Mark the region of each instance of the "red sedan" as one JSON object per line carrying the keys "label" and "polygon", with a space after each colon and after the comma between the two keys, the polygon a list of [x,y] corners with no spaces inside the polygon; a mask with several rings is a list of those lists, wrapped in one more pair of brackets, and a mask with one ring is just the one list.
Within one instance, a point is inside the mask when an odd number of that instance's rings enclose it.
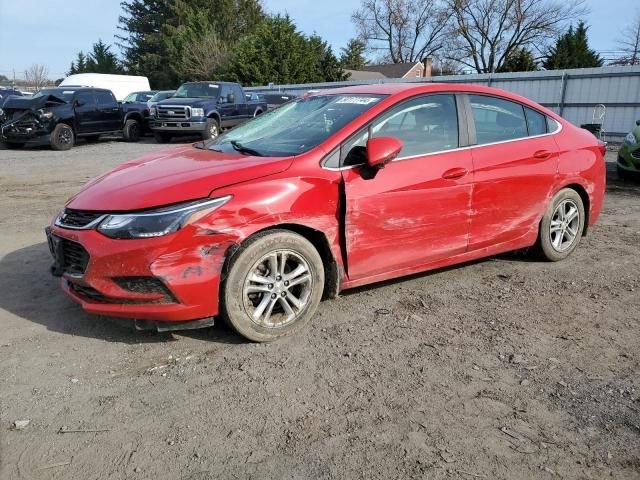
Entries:
{"label": "red sedan", "polygon": [[272,340],[295,331],[310,320],[323,297],[334,297],[344,289],[532,246],[545,259],[555,261],[568,257],[601,213],[605,186],[604,145],[588,132],[575,127],[544,107],[516,95],[480,86],[387,84],[334,89],[299,98],[209,141],[162,151],[122,165],[89,183],[68,202],[46,231],[54,260],[53,273],[62,277],[62,288],[89,313],[134,318],[137,327],[163,330],[206,326],[223,317],[238,333],[254,341]]}

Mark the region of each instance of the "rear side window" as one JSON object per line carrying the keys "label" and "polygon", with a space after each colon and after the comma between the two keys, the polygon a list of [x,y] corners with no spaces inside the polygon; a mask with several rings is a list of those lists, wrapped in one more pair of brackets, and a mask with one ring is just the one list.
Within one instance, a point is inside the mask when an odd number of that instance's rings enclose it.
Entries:
{"label": "rear side window", "polygon": [[98,91],[97,93],[96,91],[97,102],[99,106],[117,106],[117,103],[114,96],[110,92]]}
{"label": "rear side window", "polygon": [[469,95],[469,98],[476,129],[476,139],[478,145],[498,142],[527,137],[528,135],[527,125],[523,106],[517,103],[495,97],[480,95]]}
{"label": "rear side window", "polygon": [[86,92],[79,92],[76,96],[76,101],[82,106],[94,106],[95,104],[95,98],[93,93],[85,91]]}
{"label": "rear side window", "polygon": [[540,135],[547,133],[547,124],[545,115],[542,114],[528,107],[525,107],[526,118],[529,136],[533,136]]}

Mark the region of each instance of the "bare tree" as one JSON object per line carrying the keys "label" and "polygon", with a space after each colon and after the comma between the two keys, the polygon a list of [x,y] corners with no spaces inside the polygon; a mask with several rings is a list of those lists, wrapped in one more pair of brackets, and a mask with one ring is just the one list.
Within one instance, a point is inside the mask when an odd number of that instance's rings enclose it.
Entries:
{"label": "bare tree", "polygon": [[446,30],[450,14],[443,7],[442,0],[361,0],[361,7],[351,16],[360,37],[364,40],[370,50],[374,51],[383,52],[383,58],[395,63],[414,62],[430,57],[443,48]]}
{"label": "bare tree", "polygon": [[185,46],[179,66],[180,74],[186,77],[193,78],[197,80],[203,80],[216,77],[229,58],[229,53],[226,44],[220,40],[218,36],[214,33],[209,33],[202,37]]}
{"label": "bare tree", "polygon": [[524,47],[532,47],[542,51],[549,41],[556,37],[568,22],[586,13],[583,0],[447,0],[453,16],[453,27],[451,31],[449,57],[473,69],[479,73],[487,73],[494,72],[501,68],[507,58],[514,50]]}
{"label": "bare tree", "polygon": [[611,63],[618,65],[636,65],[640,64],[640,11],[638,11],[635,18],[632,23],[622,30],[623,38],[617,40],[617,44],[624,53],[622,57]]}
{"label": "bare tree", "polygon": [[25,72],[25,79],[29,85],[34,87],[37,90],[41,89],[44,86],[49,83],[48,75],[49,73],[48,69],[45,65],[41,64],[32,64]]}

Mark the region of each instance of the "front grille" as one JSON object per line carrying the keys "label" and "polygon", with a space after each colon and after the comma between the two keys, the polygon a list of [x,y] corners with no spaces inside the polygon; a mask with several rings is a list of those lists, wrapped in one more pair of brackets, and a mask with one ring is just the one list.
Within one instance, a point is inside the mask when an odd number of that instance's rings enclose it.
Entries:
{"label": "front grille", "polygon": [[92,211],[86,211],[70,209],[65,209],[62,215],[58,219],[57,224],[62,227],[75,228],[84,228],[92,222],[104,215],[104,213]]}
{"label": "front grille", "polygon": [[114,277],[113,281],[124,290],[134,293],[149,294],[162,294],[164,298],[156,300],[156,302],[167,303],[176,303],[177,300],[173,294],[161,280],[154,277],[133,276],[131,277]]}
{"label": "front grille", "polygon": [[191,116],[191,108],[187,106],[168,106],[157,105],[157,118],[160,120],[167,120],[171,121],[182,120],[188,120]]}
{"label": "front grille", "polygon": [[165,298],[156,300],[126,299],[111,297],[108,296],[91,287],[68,282],[69,287],[73,292],[86,299],[95,303],[112,304],[127,304],[131,305],[142,304],[156,304],[173,303],[172,300]]}
{"label": "front grille", "polygon": [[65,273],[76,274],[84,274],[86,270],[89,260],[89,253],[85,250],[83,246],[76,242],[64,238],[58,237],[62,245],[63,260],[64,262],[63,267]]}

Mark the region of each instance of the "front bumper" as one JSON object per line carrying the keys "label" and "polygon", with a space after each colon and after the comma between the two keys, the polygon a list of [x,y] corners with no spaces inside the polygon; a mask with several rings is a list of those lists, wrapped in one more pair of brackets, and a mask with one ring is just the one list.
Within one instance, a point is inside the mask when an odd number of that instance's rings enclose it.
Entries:
{"label": "front bumper", "polygon": [[164,120],[160,119],[154,119],[150,122],[151,130],[159,132],[167,132],[178,133],[182,132],[187,133],[203,133],[206,129],[206,120],[198,121],[189,120],[189,121]]}
{"label": "front bumper", "polygon": [[[199,234],[197,227],[189,226],[179,232],[158,238],[129,240],[111,239],[94,230],[70,230],[53,225],[47,229],[47,235],[73,242],[77,250],[78,244],[86,251],[88,258],[85,268],[59,269],[63,291],[81,306],[87,313],[160,322],[181,322],[212,317],[218,315],[218,297],[222,271],[227,251],[234,242],[226,235]],[[151,290],[137,287],[134,281],[128,283],[127,279],[148,279],[157,286]],[[60,268],[60,262],[56,259],[56,265]]]}
{"label": "front bumper", "polygon": [[636,172],[640,172],[640,144],[634,145],[629,145],[625,142],[620,148],[618,155],[617,161],[618,167],[624,170],[629,171]]}
{"label": "front bumper", "polygon": [[6,122],[0,126],[0,139],[13,142],[22,142],[26,143],[35,139],[45,139],[49,136],[51,129],[48,122],[40,122],[32,115],[28,114],[22,118],[15,120]]}

